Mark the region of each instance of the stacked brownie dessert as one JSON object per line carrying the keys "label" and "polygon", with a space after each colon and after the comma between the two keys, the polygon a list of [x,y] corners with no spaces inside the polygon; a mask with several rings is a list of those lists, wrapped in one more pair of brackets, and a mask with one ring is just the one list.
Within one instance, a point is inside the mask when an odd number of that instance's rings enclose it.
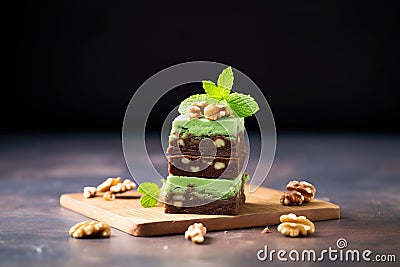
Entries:
{"label": "stacked brownie dessert", "polygon": [[247,152],[244,137],[244,119],[236,117],[229,112],[223,111],[227,108],[218,105],[203,102],[191,104],[190,108],[195,110],[199,108],[207,114],[208,109],[213,109],[225,115],[231,114],[214,120],[203,117],[196,117],[190,113],[178,116],[173,122],[171,134],[169,138],[168,157],[168,168],[169,174],[165,188],[165,213],[172,213],[228,214],[237,214],[245,201],[244,188],[244,182],[247,177],[242,171]]}
{"label": "stacked brownie dessert", "polygon": [[240,207],[245,203],[244,184],[249,177],[243,173],[244,162],[247,157],[247,150],[245,142],[245,136],[244,117],[251,116],[259,110],[258,105],[251,96],[231,91],[234,77],[232,69],[228,67],[219,75],[217,84],[210,81],[203,81],[203,87],[206,93],[190,96],[181,103],[179,109],[180,114],[173,122],[167,151],[169,174],[162,190],[164,196],[165,212],[170,213],[224,214],[229,215],[238,214]]}

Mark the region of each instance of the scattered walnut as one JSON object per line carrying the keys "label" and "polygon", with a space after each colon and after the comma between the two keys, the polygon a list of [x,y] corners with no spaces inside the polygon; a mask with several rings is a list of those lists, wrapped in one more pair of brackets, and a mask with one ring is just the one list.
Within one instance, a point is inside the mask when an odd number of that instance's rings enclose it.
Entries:
{"label": "scattered walnut", "polygon": [[261,232],[263,234],[267,234],[271,232],[269,229],[269,227],[265,227]]}
{"label": "scattered walnut", "polygon": [[281,223],[278,227],[277,230],[281,233],[287,236],[294,237],[296,237],[300,235],[307,236],[305,235],[311,234],[315,232],[315,227],[313,223],[304,216],[296,216],[295,214],[291,213],[287,215],[282,215],[280,218]]}
{"label": "scattered walnut", "polygon": [[111,234],[110,226],[102,222],[94,221],[89,221],[89,220],[77,224],[70,228],[69,233],[72,237],[76,238],[95,237],[105,238],[110,236]]}
{"label": "scattered walnut", "polygon": [[305,181],[297,181],[293,180],[295,181],[290,181],[286,187],[288,191],[296,191],[300,193],[304,196],[304,201],[302,202],[310,202],[314,197],[316,191],[315,187],[311,184]]}
{"label": "scattered walnut", "polygon": [[93,187],[87,186],[83,188],[83,197],[88,198],[92,197],[96,195],[97,191],[96,187]]}
{"label": "scattered walnut", "polygon": [[195,102],[190,105],[188,111],[189,118],[198,118],[202,117],[204,113],[204,108],[209,105],[205,102]]}
{"label": "scattered walnut", "polygon": [[281,195],[280,202],[281,203],[284,205],[300,205],[302,204],[304,200],[304,196],[299,192],[295,191],[288,191],[290,192],[285,192]]}
{"label": "scattered walnut", "polygon": [[132,180],[126,179],[125,179],[123,183],[119,183],[116,185],[110,187],[110,192],[113,193],[122,193],[134,189],[132,188],[136,188],[136,184],[131,181]]}
{"label": "scattered walnut", "polygon": [[116,199],[115,194],[111,193],[113,192],[108,191],[104,193],[103,198],[103,199],[107,201],[111,201],[115,199],[115,197]]}
{"label": "scattered walnut", "polygon": [[204,227],[202,223],[194,223],[194,224],[189,226],[187,231],[185,233],[185,238],[195,243],[201,243],[204,241],[204,237],[206,233],[206,227]]}
{"label": "scattered walnut", "polygon": [[118,178],[109,178],[103,182],[101,184],[97,186],[97,191],[100,192],[105,192],[109,191],[112,186],[117,185],[117,184],[122,182],[122,178],[120,177],[116,177]]}
{"label": "scattered walnut", "polygon": [[204,108],[204,117],[210,120],[216,120],[222,117],[227,117],[232,115],[232,110],[231,110],[225,106],[216,104],[210,104]]}

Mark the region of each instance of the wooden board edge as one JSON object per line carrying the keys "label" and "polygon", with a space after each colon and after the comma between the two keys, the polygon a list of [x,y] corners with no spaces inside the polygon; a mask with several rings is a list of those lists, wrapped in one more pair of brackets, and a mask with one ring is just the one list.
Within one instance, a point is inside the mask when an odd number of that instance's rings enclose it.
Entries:
{"label": "wooden board edge", "polygon": [[[124,217],[114,214],[111,216],[106,215],[108,214],[103,210],[94,206],[91,206],[68,196],[69,194],[61,194],[59,201],[60,206],[67,209],[85,216],[91,218],[96,218],[96,220],[101,221],[109,225],[114,228],[124,232],[132,235],[137,236],[136,234],[139,230],[139,225],[128,219]],[[126,221],[121,227],[115,227],[115,224],[113,223],[112,216],[117,216],[120,218],[120,221]],[[90,212],[91,208],[95,210],[95,212]],[[86,207],[90,207],[90,209],[84,208]]]}
{"label": "wooden board edge", "polygon": [[[113,214],[109,216],[100,208],[94,207],[68,196],[70,194],[62,194],[60,197],[60,205],[63,207],[88,217],[103,221],[114,228],[134,236],[139,236],[143,237],[150,236],[157,236],[173,234],[182,234],[187,230],[188,226],[196,222],[201,222],[206,226],[209,231],[216,231],[269,226],[279,224],[279,215],[288,214],[287,211],[278,212],[278,216],[273,218],[268,214],[259,213],[259,214],[249,214],[241,216],[226,216],[219,218],[190,219],[181,221],[175,224],[175,221],[167,221],[144,223],[138,224],[124,217]],[[305,209],[296,211],[296,216],[304,215],[312,221],[318,221],[336,219],[340,218],[340,206],[325,201],[321,201],[329,204],[329,206],[317,211],[319,214],[318,218],[310,212],[316,213],[316,210],[311,210]],[[112,220],[112,216],[118,216],[121,220],[126,222],[120,227],[116,227]],[[100,212],[91,212],[84,207],[90,207]],[[168,228],[168,232],[164,231]]]}
{"label": "wooden board edge", "polygon": [[[206,226],[208,231],[216,231],[249,228],[270,226],[280,224],[279,217],[284,214],[289,214],[286,212],[280,212],[279,215],[273,218],[267,214],[254,214],[242,216],[229,216],[218,218],[190,219],[182,221],[178,224],[174,224],[174,221],[166,221],[154,223],[145,223],[137,225],[136,230],[134,235],[143,237],[148,236],[159,236],[169,234],[183,234],[191,224],[201,222]],[[301,210],[295,212],[297,216],[304,215],[312,221],[320,221],[336,219],[340,219],[340,208],[332,203],[332,205],[337,207],[323,209],[319,212],[324,213],[317,219],[309,213],[309,210]],[[167,233],[162,229],[168,229]]]}

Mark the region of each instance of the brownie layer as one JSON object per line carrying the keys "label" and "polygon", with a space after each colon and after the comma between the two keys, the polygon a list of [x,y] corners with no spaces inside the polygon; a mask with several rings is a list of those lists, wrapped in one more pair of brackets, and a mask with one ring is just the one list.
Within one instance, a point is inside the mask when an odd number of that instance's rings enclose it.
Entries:
{"label": "brownie layer", "polygon": [[[232,157],[238,157],[240,154],[247,153],[244,137],[244,133],[240,132],[235,138],[231,138],[224,136],[197,137],[190,135],[184,138],[181,135],[177,138],[171,138],[169,142],[169,146],[166,152],[171,155],[175,155],[180,154],[196,156],[209,156]],[[177,133],[173,133],[175,137]]]}
{"label": "brownie layer", "polygon": [[207,178],[228,178],[232,179],[238,176],[242,171],[246,154],[244,154],[239,157],[218,157],[200,156],[178,155],[168,156],[168,170],[170,174],[178,176],[200,177]]}
{"label": "brownie layer", "polygon": [[[223,199],[215,200],[209,203],[198,206],[184,206],[176,205],[164,204],[164,212],[167,213],[202,214],[221,215],[237,215],[241,207],[245,202],[245,196],[243,186],[242,186],[241,190],[233,197],[227,199]],[[192,196],[190,192],[184,195],[185,199],[191,199],[191,203],[183,203],[187,205],[192,203],[196,204],[195,196]],[[168,199],[167,203],[170,203],[171,199]]]}

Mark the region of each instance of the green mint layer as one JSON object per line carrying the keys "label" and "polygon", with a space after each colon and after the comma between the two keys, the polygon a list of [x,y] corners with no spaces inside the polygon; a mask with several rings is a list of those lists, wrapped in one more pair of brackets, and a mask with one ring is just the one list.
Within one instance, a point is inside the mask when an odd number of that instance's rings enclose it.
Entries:
{"label": "green mint layer", "polygon": [[237,177],[233,179],[212,179],[197,177],[175,176],[170,174],[167,178],[166,185],[164,189],[163,195],[167,195],[173,193],[183,194],[189,189],[191,193],[197,195],[198,198],[203,199],[227,199],[233,197],[240,191],[244,181],[241,174]]}
{"label": "green mint layer", "polygon": [[180,115],[173,120],[171,134],[169,139],[177,138],[176,134],[179,133],[182,138],[185,138],[189,135],[199,137],[206,137],[222,135],[229,137],[233,139],[240,133],[244,131],[244,119],[235,117],[224,117],[214,121],[203,118],[197,118],[189,119],[189,117],[185,115]]}

